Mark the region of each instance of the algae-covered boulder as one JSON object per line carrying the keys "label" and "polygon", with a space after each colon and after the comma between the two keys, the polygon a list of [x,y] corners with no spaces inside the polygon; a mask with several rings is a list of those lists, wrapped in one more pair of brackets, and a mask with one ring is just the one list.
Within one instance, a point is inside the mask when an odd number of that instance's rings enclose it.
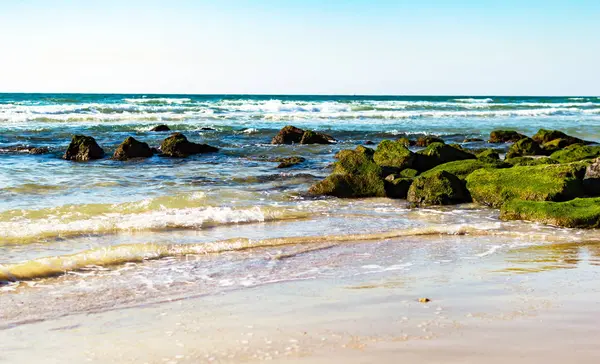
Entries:
{"label": "algae-covered boulder", "polygon": [[309,193],[317,195],[327,195],[346,198],[355,197],[383,197],[386,195],[381,167],[374,162],[373,158],[374,150],[360,146],[353,150],[347,150],[341,151],[335,156],[339,159],[334,164],[333,173],[323,180],[314,185],[309,189]]}
{"label": "algae-covered boulder", "polygon": [[476,154],[476,158],[480,160],[489,161],[496,161],[500,159],[499,153],[493,149],[489,148],[488,148]]}
{"label": "algae-covered boulder", "polygon": [[542,144],[541,147],[544,153],[544,154],[549,155],[572,144],[568,140],[564,139],[555,139],[553,140]]}
{"label": "algae-covered boulder", "polygon": [[531,138],[540,144],[544,144],[559,139],[563,140],[560,142],[563,143],[563,147],[574,144],[583,144],[587,143],[584,140],[574,137],[568,135],[560,131],[556,130],[551,130],[541,129]]}
{"label": "algae-covered boulder", "polygon": [[431,175],[440,171],[445,171],[450,173],[463,180],[470,174],[475,171],[482,168],[506,168],[511,167],[510,165],[497,160],[493,162],[487,162],[475,159],[470,159],[466,160],[462,160],[445,163],[437,166],[421,174],[422,176],[426,176]]}
{"label": "algae-covered boulder", "polygon": [[161,151],[164,155],[169,157],[184,158],[196,154],[216,152],[220,149],[206,144],[199,144],[191,142],[181,133],[174,133],[163,141],[161,145]]}
{"label": "algae-covered boulder", "polygon": [[426,175],[422,175],[415,179],[408,190],[407,200],[412,203],[419,206],[438,205],[445,205],[461,203],[470,201],[469,193],[465,188],[463,183],[457,176],[445,171],[439,171]]}
{"label": "algae-covered boulder", "polygon": [[434,136],[424,136],[418,138],[415,144],[419,147],[426,147],[434,143],[444,143],[444,142],[441,138]]}
{"label": "algae-covered boulder", "polygon": [[501,219],[506,220],[525,220],[558,226],[572,228],[600,228],[600,198],[577,198],[572,200],[563,202],[533,201],[513,200],[503,205],[501,209]]}
{"label": "algae-covered boulder", "polygon": [[373,157],[375,162],[380,166],[388,168],[398,169],[398,170],[412,167],[415,159],[414,153],[409,150],[401,143],[388,140],[383,140],[378,146]]}
{"label": "algae-covered boulder", "polygon": [[515,158],[505,159],[505,162],[514,166],[530,166],[537,165],[554,164],[558,164],[559,162],[553,159],[546,157],[513,157]]}
{"label": "algae-covered boulder", "polygon": [[305,161],[305,158],[296,156],[291,156],[293,157],[277,158],[273,161],[280,163],[279,164],[276,168],[288,168],[301,163]]}
{"label": "algae-covered boulder", "polygon": [[329,135],[323,133],[311,131],[305,131],[302,136],[301,141],[300,139],[300,144],[329,144],[335,142],[335,139]]}
{"label": "algae-covered boulder", "polygon": [[600,196],[600,157],[592,163],[586,167],[586,171],[583,182],[585,193],[589,196]]}
{"label": "algae-covered boulder", "polygon": [[74,135],[69,145],[67,150],[64,155],[63,158],[67,160],[80,161],[86,161],[103,158],[105,154],[103,150],[97,143],[93,137],[81,135]]}
{"label": "algae-covered boulder", "polygon": [[445,163],[459,160],[476,159],[476,157],[472,154],[442,143],[433,143],[426,148],[416,153],[415,168],[420,171],[426,171],[438,165]]}
{"label": "algae-covered boulder", "polygon": [[542,154],[542,150],[540,146],[537,142],[530,138],[526,137],[518,141],[512,145],[506,155],[507,160],[508,159],[516,157],[525,156],[537,155]]}
{"label": "algae-covered boulder", "polygon": [[408,168],[407,169],[403,169],[403,170],[399,172],[399,176],[405,178],[412,178],[416,177],[419,173],[416,169]]}
{"label": "algae-covered boulder", "polygon": [[409,188],[413,181],[413,178],[405,178],[396,174],[392,174],[385,177],[384,184],[387,197],[399,199],[405,199],[407,196]]}
{"label": "algae-covered boulder", "polygon": [[517,132],[513,130],[495,130],[490,133],[489,143],[497,143],[516,142],[526,137],[526,136]]}
{"label": "algae-covered boulder", "polygon": [[600,146],[590,146],[578,144],[574,144],[567,147],[551,154],[549,157],[561,163],[568,163],[583,160],[596,158],[600,156]]}
{"label": "algae-covered boulder", "polygon": [[493,207],[499,207],[507,201],[514,199],[533,201],[562,201],[583,196],[584,194],[582,181],[585,173],[585,165],[580,163],[571,164],[542,165],[534,166],[519,166],[503,169],[479,169],[470,174],[466,179],[468,189],[474,201]]}
{"label": "algae-covered boulder", "polygon": [[150,129],[150,131],[157,132],[164,132],[172,130],[166,125],[164,124],[160,124],[162,125],[158,125]]}
{"label": "algae-covered boulder", "polygon": [[152,156],[153,152],[147,143],[139,141],[132,137],[127,137],[117,148],[113,156],[113,159],[123,161],[128,159],[137,158],[147,158]]}

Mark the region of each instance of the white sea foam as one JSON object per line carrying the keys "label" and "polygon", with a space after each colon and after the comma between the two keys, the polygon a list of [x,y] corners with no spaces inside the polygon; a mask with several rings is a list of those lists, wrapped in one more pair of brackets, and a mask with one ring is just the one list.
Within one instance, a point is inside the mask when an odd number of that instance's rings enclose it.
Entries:
{"label": "white sea foam", "polygon": [[479,99],[475,98],[463,98],[461,99],[454,99],[454,101],[464,103],[490,103],[494,101],[492,98]]}

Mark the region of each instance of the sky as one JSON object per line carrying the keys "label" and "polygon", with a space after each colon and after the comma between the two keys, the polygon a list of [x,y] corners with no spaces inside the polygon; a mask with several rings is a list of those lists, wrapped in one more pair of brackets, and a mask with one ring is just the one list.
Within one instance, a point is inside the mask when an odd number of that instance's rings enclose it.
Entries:
{"label": "sky", "polygon": [[260,94],[496,95],[600,95],[600,0],[545,1],[531,0],[513,1],[367,0],[253,0],[94,1],[40,0],[0,0],[0,92],[39,92]]}

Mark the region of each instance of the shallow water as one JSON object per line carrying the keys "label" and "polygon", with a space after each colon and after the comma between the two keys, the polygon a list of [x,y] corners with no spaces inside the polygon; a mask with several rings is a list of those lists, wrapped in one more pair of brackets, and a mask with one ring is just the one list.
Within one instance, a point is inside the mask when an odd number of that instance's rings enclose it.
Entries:
{"label": "shallow water", "polygon": [[[537,98],[533,97],[406,97],[123,95],[0,95],[0,105],[0,328],[75,314],[248,289],[270,283],[310,279],[346,280],[350,277],[389,272],[426,272],[429,265],[436,265],[437,285],[446,273],[457,277],[474,273],[462,268],[471,261],[486,267],[496,275],[518,275],[577,266],[582,260],[594,268],[598,265],[596,242],[600,241],[600,232],[563,229],[524,222],[500,222],[497,211],[472,205],[411,210],[404,201],[384,199],[343,200],[306,197],[308,186],[327,175],[335,152],[369,141],[429,134],[441,135],[447,142],[463,142],[466,137],[486,139],[491,129],[511,128],[530,135],[540,128],[558,129],[587,140],[600,141],[600,97]],[[148,131],[160,122],[186,134],[190,140],[218,146],[221,152],[182,159],[153,157],[146,160],[122,162],[105,159],[82,164],[61,160],[72,134],[92,135],[109,154],[129,135],[157,147],[169,133]],[[337,144],[271,146],[270,139],[286,124],[324,131],[339,139]],[[349,282],[349,289],[375,289],[379,287],[406,287],[412,284],[397,277],[389,281]],[[308,161],[283,171],[265,158],[300,155]],[[49,147],[49,154],[31,155],[17,151],[18,147]],[[469,148],[491,146],[485,142],[462,143]]]}

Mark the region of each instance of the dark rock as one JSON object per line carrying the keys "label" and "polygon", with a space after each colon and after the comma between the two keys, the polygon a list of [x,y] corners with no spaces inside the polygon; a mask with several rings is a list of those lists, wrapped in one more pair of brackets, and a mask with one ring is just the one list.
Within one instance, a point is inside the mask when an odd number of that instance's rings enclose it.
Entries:
{"label": "dark rock", "polygon": [[583,182],[584,190],[587,196],[600,196],[600,157],[592,163],[586,167],[586,171]]}
{"label": "dark rock", "polygon": [[305,158],[296,156],[291,157],[281,158],[276,158],[275,161],[281,163],[276,167],[279,168],[288,168],[301,163],[305,161]]}
{"label": "dark rock", "polygon": [[372,142],[374,141],[368,140],[366,141],[365,141],[364,145],[373,145],[376,143]]}
{"label": "dark rock", "polygon": [[123,161],[128,159],[137,158],[147,158],[152,156],[153,152],[147,143],[138,141],[132,137],[127,137],[117,148],[113,156],[113,159]]}
{"label": "dark rock", "polygon": [[174,133],[163,141],[161,145],[161,150],[163,154],[169,157],[185,158],[191,155],[206,153],[216,152],[220,149],[206,144],[200,144],[189,142],[183,134],[179,133]]}
{"label": "dark rock", "polygon": [[485,140],[478,138],[467,138],[465,139],[464,139],[463,143],[478,142],[482,142]]}
{"label": "dark rock", "polygon": [[490,143],[497,143],[516,142],[524,138],[528,137],[524,135],[512,130],[495,130],[490,133],[490,137],[488,141]]}
{"label": "dark rock", "polygon": [[31,154],[36,155],[49,153],[49,148],[45,147],[34,147],[29,150],[29,154]]}
{"label": "dark rock", "polygon": [[67,160],[80,161],[86,161],[103,158],[105,154],[103,150],[97,143],[93,137],[86,136],[82,135],[74,135],[67,150],[64,155],[63,158]]}
{"label": "dark rock", "polygon": [[445,205],[461,203],[470,201],[469,194],[465,187],[463,182],[456,176],[446,171],[439,171],[426,175],[422,175],[415,179],[408,190],[407,200],[412,203],[419,206],[438,205]]}
{"label": "dark rock", "polygon": [[433,136],[424,136],[418,138],[415,144],[419,147],[426,147],[433,143],[444,143],[444,142],[441,138]]}
{"label": "dark rock", "polygon": [[172,130],[166,125],[162,124],[157,126],[156,126],[150,129],[150,131],[159,132],[163,132]]}
{"label": "dark rock", "polygon": [[203,127],[199,129],[202,131],[215,131],[216,129],[209,127]]}
{"label": "dark rock", "polygon": [[276,136],[272,139],[271,144],[295,144],[300,143],[304,134],[304,130],[296,127],[289,125],[281,129]]}
{"label": "dark rock", "polygon": [[322,133],[311,131],[304,131],[304,132],[300,141],[300,144],[329,144],[335,142],[335,139],[329,135]]}
{"label": "dark rock", "polygon": [[409,188],[413,181],[413,178],[405,178],[399,175],[391,174],[386,177],[384,181],[386,196],[390,198],[401,199],[405,199],[407,196]]}

